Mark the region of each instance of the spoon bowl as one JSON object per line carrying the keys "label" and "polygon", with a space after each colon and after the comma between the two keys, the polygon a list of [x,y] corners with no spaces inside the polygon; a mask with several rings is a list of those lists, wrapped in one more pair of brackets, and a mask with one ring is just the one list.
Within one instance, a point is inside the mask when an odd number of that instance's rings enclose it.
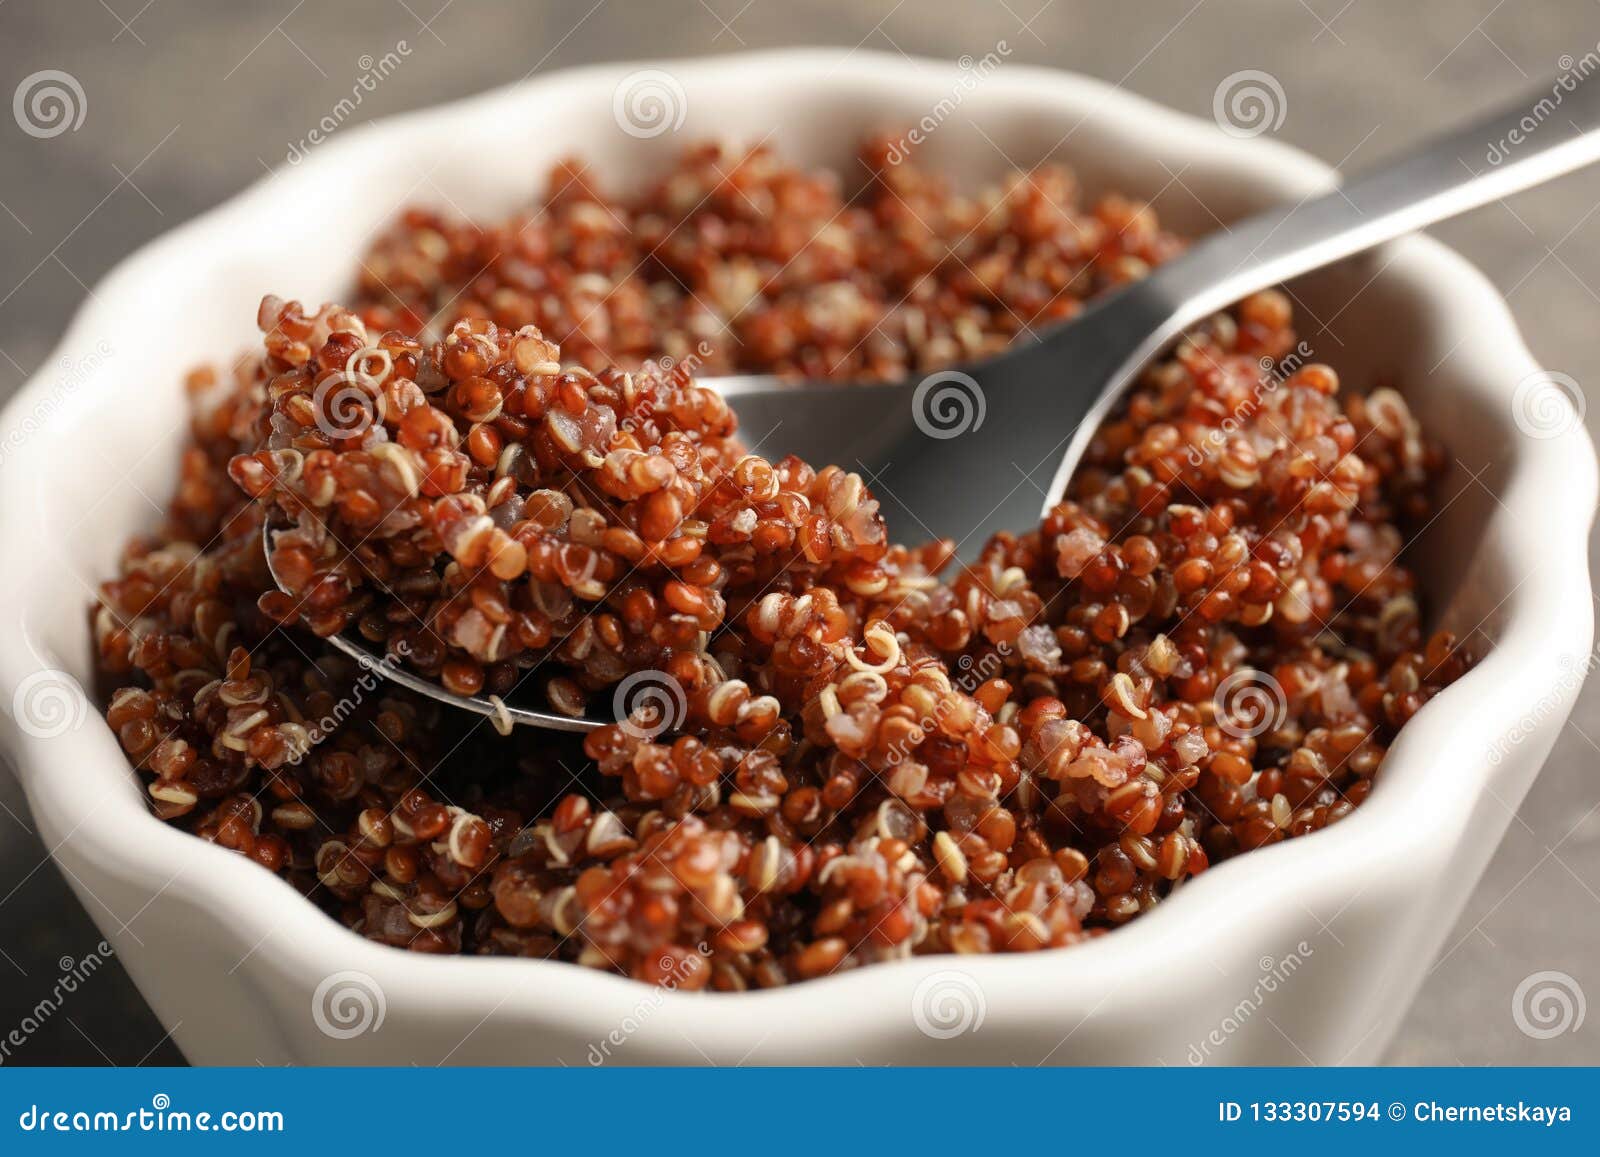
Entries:
{"label": "spoon bowl", "polygon": [[[508,733],[511,726],[521,725],[559,731],[587,733],[616,720],[569,716],[556,711],[519,706],[493,696],[461,696],[448,691],[438,683],[407,669],[401,656],[380,653],[347,632],[330,636],[326,641],[359,664],[364,670],[447,705],[495,720],[501,731]],[[263,526],[262,543],[269,571],[279,590],[288,590],[273,565],[273,535],[286,526],[269,521]]]}

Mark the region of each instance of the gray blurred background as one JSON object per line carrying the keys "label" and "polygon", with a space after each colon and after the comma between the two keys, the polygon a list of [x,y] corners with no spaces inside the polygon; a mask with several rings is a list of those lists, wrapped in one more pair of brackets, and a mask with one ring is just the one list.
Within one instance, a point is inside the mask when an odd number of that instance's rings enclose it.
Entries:
{"label": "gray blurred background", "polygon": [[[1600,43],[1600,7],[1590,0],[1151,0],[1113,5],[1084,0],[431,0],[0,0],[0,99],[42,69],[64,70],[80,82],[87,107],[79,129],[39,140],[0,114],[0,402],[42,365],[77,305],[113,264],[143,243],[254,182],[339,101],[367,65],[405,40],[410,53],[347,122],[405,111],[562,67],[601,60],[700,55],[803,43],[950,58],[985,54],[1004,38],[1013,60],[1078,70],[1203,117],[1221,80],[1242,68],[1270,71],[1285,87],[1288,114],[1275,135],[1348,170],[1361,167],[1549,79]],[[1600,1012],[1575,1031],[1540,1041],[1518,1031],[1509,1012],[1513,991],[1532,972],[1559,969],[1600,998],[1600,745],[1600,681],[1592,680],[1549,765],[1525,803],[1386,1059],[1401,1064],[1600,1063]],[[1436,231],[1484,270],[1508,297],[1537,358],[1582,383],[1600,381],[1595,319],[1600,315],[1600,170],[1484,210]],[[0,1039],[54,987],[63,959],[84,960],[100,937],[33,834],[21,792],[8,773],[0,778]],[[183,1060],[118,967],[102,969],[4,1061],[15,1064],[173,1064]]]}

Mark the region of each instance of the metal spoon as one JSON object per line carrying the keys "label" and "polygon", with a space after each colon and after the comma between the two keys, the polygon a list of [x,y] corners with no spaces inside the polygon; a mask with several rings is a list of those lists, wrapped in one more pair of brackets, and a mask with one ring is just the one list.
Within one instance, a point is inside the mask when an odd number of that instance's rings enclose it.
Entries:
{"label": "metal spoon", "polygon": [[[783,382],[765,375],[706,379],[734,404],[746,437],[759,452],[862,468],[899,540],[948,534],[966,544],[981,543],[992,529],[1024,527],[1058,502],[1095,432],[1146,364],[1186,329],[1243,297],[1600,160],[1600,85],[1579,84],[1571,92],[1553,85],[1318,197],[1260,213],[1195,244],[1139,281],[1097,300],[1071,321],[977,364],[891,383]],[[482,715],[566,731],[589,731],[613,719],[583,719],[453,695],[341,635],[329,641],[368,667],[422,694]],[[1497,164],[1484,161],[1492,149],[1503,157]]]}
{"label": "metal spoon", "polygon": [[[1146,277],[1090,303],[1078,317],[984,361],[922,379],[879,384],[811,383],[786,387],[765,376],[710,379],[738,411],[746,439],[760,438],[763,452],[861,469],[899,542],[943,533],[974,547],[995,530],[1023,528],[1058,502],[1095,432],[1148,362],[1188,328],[1248,295],[1600,160],[1600,84],[1580,84],[1530,133],[1527,127],[1539,100],[1552,101],[1552,85],[1298,205],[1269,209],[1203,239]],[[1521,139],[1496,166],[1484,161],[1488,149]],[[944,415],[930,412],[943,389],[948,407]],[[953,416],[952,430],[934,429]]]}

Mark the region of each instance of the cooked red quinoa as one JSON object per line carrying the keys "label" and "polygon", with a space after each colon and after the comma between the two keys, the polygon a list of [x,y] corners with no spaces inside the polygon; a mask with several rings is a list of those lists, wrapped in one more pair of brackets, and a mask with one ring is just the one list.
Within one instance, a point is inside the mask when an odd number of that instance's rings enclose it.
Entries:
{"label": "cooked red quinoa", "polygon": [[[1443,460],[1394,391],[1344,396],[1326,365],[1262,371],[1295,347],[1288,300],[1265,292],[1195,329],[1100,433],[1064,502],[1028,533],[996,535],[973,566],[955,564],[951,544],[894,546],[858,475],[746,454],[721,397],[646,359],[711,342],[703,367],[882,377],[986,351],[1175,250],[1147,207],[1110,199],[1089,215],[1075,208],[1070,174],[1050,168],[967,202],[910,167],[874,164],[869,191],[846,207],[832,177],[787,169],[762,150],[732,161],[705,147],[636,204],[601,203],[568,166],[540,216],[484,228],[411,213],[373,252],[356,310],[263,301],[264,348],[226,380],[198,373],[191,437],[166,525],[131,545],[95,616],[109,718],[163,818],[253,858],[368,938],[417,950],[557,957],[685,988],[771,986],[913,953],[1019,951],[1074,943],[1130,919],[1218,860],[1337,822],[1364,799],[1397,728],[1469,664],[1448,634],[1421,640],[1413,577],[1397,557]],[[520,729],[511,736],[360,672],[322,639],[352,629],[461,693],[525,694],[535,680],[565,710],[608,711],[617,685],[638,671],[665,671],[684,692],[684,715],[664,734],[641,715],[578,739]],[[1237,718],[1218,694],[1259,670],[1282,692],[1271,719]],[[276,564],[291,593],[274,590],[259,540],[272,517]],[[334,391],[365,420],[329,419]]]}
{"label": "cooked red quinoa", "polygon": [[667,176],[634,198],[606,197],[596,177],[574,161],[555,167],[540,206],[494,223],[465,222],[423,209],[410,211],[363,256],[354,308],[375,334],[391,328],[436,337],[462,318],[481,318],[513,330],[532,323],[561,347],[566,359],[596,373],[612,365],[635,370],[647,359],[694,360],[702,376],[736,371],[846,380],[892,379],[997,352],[1020,333],[1073,316],[1092,293],[1135,279],[1182,248],[1148,207],[1111,194],[1082,209],[1076,179],[1063,165],[1043,165],[971,197],[954,194],[944,180],[909,163],[891,164],[892,136],[867,141],[859,152],[862,180],[847,199],[839,175],[787,167],[764,146],[737,153],[712,143],[690,149]]}

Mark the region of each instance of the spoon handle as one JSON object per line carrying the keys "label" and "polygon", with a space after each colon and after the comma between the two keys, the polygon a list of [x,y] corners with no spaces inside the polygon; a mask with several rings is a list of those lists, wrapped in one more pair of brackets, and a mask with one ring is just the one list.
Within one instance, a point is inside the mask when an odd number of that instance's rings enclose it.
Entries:
{"label": "spoon handle", "polygon": [[1600,160],[1600,79],[1580,78],[1570,70],[1554,82],[1469,125],[1436,138],[1327,192],[1292,206],[1267,210],[1200,242],[1131,289],[1163,317],[1162,331],[1170,335],[1254,292]]}
{"label": "spoon handle", "polygon": [[1199,242],[1146,277],[1090,306],[1079,324],[1063,326],[1016,357],[1040,364],[1079,348],[1072,345],[1087,325],[1097,326],[1101,390],[1074,429],[1044,498],[1043,511],[1059,501],[1096,431],[1140,368],[1182,331],[1249,295],[1600,159],[1600,83],[1569,71],[1549,85],[1463,128],[1442,135],[1323,194],[1259,213]]}

